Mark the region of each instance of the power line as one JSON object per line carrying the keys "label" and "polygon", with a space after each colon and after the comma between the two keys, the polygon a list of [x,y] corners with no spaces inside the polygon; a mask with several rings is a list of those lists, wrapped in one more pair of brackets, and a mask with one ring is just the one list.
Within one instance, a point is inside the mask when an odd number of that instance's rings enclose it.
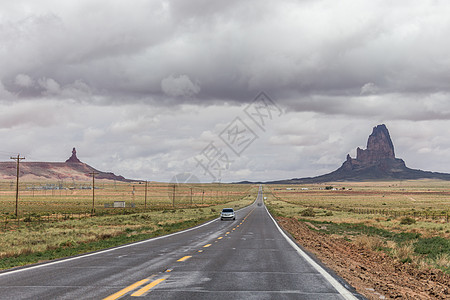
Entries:
{"label": "power line", "polygon": [[7,151],[4,151],[0,150],[0,154],[2,157],[5,156],[11,156],[16,155],[14,154],[18,152]]}

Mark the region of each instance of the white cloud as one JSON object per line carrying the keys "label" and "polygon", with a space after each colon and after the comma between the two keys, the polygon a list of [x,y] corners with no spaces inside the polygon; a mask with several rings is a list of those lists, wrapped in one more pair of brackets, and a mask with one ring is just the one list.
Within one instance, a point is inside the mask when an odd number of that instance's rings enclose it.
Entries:
{"label": "white cloud", "polygon": [[200,86],[197,82],[193,83],[190,78],[186,75],[181,75],[177,76],[171,75],[161,80],[161,88],[164,93],[169,96],[174,97],[184,96],[185,97],[192,97],[200,92]]}
{"label": "white cloud", "polygon": [[25,74],[18,74],[15,78],[15,84],[21,87],[25,87],[28,88],[33,86],[34,84],[34,80],[29,76]]}
{"label": "white cloud", "polygon": [[38,83],[44,90],[43,94],[48,95],[56,95],[60,94],[61,90],[60,88],[60,84],[53,79],[51,78],[43,78],[38,80]]}
{"label": "white cloud", "polygon": [[367,83],[362,86],[361,89],[360,95],[371,94],[375,94],[377,93],[379,89],[374,83],[370,82],[371,83]]}

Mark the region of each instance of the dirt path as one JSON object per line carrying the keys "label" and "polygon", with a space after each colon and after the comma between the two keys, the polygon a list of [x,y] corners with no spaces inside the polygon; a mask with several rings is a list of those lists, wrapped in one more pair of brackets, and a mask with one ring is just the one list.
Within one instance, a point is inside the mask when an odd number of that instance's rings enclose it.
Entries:
{"label": "dirt path", "polygon": [[384,253],[360,247],[341,238],[335,238],[325,234],[321,234],[312,230],[305,224],[293,218],[278,217],[277,221],[286,230],[305,248],[316,255],[321,261],[352,285],[361,294],[370,299],[450,299],[450,276],[439,270],[420,270],[410,265],[397,262]]}

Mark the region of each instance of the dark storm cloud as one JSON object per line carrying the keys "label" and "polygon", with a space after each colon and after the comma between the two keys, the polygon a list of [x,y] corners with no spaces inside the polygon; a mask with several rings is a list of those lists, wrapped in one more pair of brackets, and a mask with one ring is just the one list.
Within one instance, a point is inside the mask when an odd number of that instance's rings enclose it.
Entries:
{"label": "dark storm cloud", "polygon": [[229,181],[250,179],[259,180],[317,175],[335,169],[356,146],[363,147],[372,126],[385,122],[393,135],[399,138],[396,149],[417,166],[425,168],[429,158],[436,171],[448,171],[440,161],[449,161],[450,79],[450,3],[446,1],[422,0],[405,1],[369,0],[268,1],[256,0],[239,1],[181,0],[162,1],[136,0],[129,2],[115,0],[95,1],[18,0],[1,2],[0,19],[0,138],[8,141],[8,149],[17,149],[31,159],[67,158],[73,146],[78,146],[81,158],[99,167],[117,171],[129,177],[171,179],[175,172],[186,172],[185,162],[199,152],[225,128],[261,90],[267,92],[287,113],[241,157],[234,164],[228,175]]}
{"label": "dark storm cloud", "polygon": [[[373,83],[377,94],[449,92],[450,66],[450,43],[446,36],[450,36],[450,4],[442,1],[414,1],[402,4],[385,1],[300,1],[180,1],[134,1],[132,5],[121,1],[95,2],[86,1],[67,3],[48,1],[43,4],[23,1],[5,6],[0,23],[0,60],[2,67],[0,78],[7,92],[23,97],[49,95],[48,85],[38,83],[51,80],[62,89],[50,91],[56,99],[98,96],[113,102],[145,100],[154,104],[194,102],[207,104],[216,99],[239,102],[248,101],[261,89],[280,99],[296,97],[298,103],[291,107],[300,109],[309,103],[308,97],[322,95],[353,98],[360,95],[363,87]],[[81,82],[85,85],[74,95],[63,93],[64,87],[75,86]],[[359,105],[366,106],[362,97]],[[184,84],[185,89],[174,92]],[[27,2],[28,9],[20,9]]]}

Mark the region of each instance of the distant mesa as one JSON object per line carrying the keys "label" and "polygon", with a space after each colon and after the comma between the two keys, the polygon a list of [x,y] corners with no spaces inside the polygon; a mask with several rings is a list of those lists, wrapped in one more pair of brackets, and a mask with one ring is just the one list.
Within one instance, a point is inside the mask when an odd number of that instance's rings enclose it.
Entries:
{"label": "distant mesa", "polygon": [[291,184],[298,183],[315,183],[341,181],[398,180],[423,179],[433,179],[450,180],[450,174],[446,173],[431,172],[408,168],[403,160],[395,157],[394,146],[387,128],[383,123],[373,128],[372,134],[369,136],[366,149],[357,148],[356,158],[352,158],[348,153],[346,160],[340,168],[330,173],[316,177],[300,178],[268,182],[270,183]]}
{"label": "distant mesa", "polygon": [[[73,148],[71,157],[64,162],[30,162],[25,160],[20,162],[20,174],[21,180],[30,181],[50,181],[71,180],[84,181],[93,179],[89,173],[97,172],[96,179],[112,180],[126,182],[131,182],[134,180],[127,179],[122,176],[109,172],[102,172],[80,161],[77,156],[77,152],[75,148]],[[12,180],[16,178],[16,163],[13,161],[9,161],[5,162],[0,162],[0,179],[7,180]]]}

